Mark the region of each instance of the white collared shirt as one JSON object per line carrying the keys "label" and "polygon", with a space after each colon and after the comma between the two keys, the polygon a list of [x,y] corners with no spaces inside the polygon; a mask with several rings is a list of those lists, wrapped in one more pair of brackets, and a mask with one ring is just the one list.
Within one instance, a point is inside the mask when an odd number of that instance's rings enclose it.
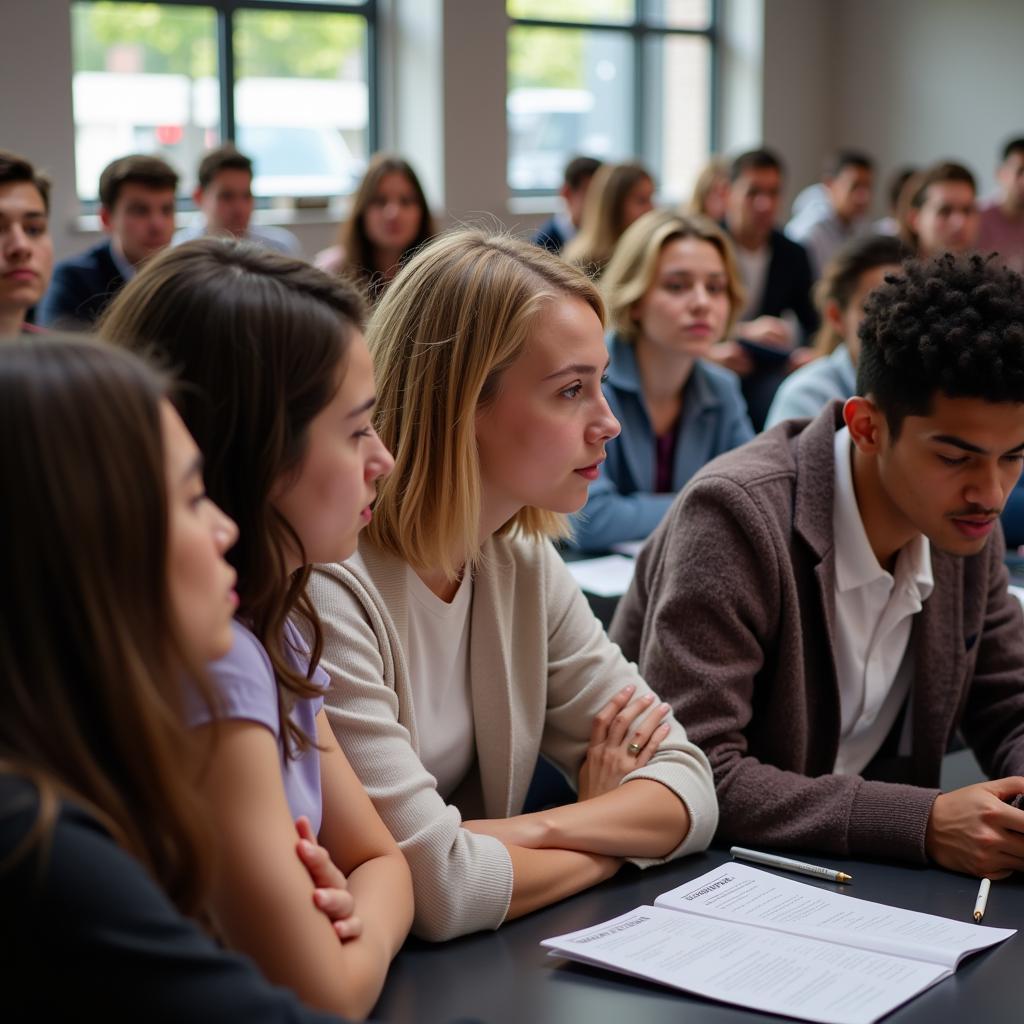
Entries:
{"label": "white collared shirt", "polygon": [[[881,568],[868,541],[857,503],[852,470],[852,443],[846,427],[836,433],[833,523],[835,546],[835,652],[841,714],[840,739],[834,770],[836,774],[860,774],[880,749],[909,693],[914,673],[914,655],[909,643],[914,618],[934,589],[929,542],[920,534],[897,553],[894,575]],[[909,734],[909,708],[900,753],[910,753],[905,747]]]}

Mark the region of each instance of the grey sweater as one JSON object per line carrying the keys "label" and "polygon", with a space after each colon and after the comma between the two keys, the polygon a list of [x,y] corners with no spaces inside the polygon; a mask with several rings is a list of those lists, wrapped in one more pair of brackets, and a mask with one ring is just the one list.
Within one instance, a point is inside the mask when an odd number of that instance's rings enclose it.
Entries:
{"label": "grey sweater", "polygon": [[1018,602],[1008,593],[1002,534],[995,533],[981,553],[965,559],[931,548],[935,587],[914,622],[915,676],[907,706],[912,718],[912,752],[909,758],[878,756],[860,777],[832,774],[839,742],[840,706],[833,644],[835,569],[832,517],[835,431],[841,426],[840,403],[831,403],[814,421],[787,421],[705,467],[684,490],[641,554],[632,587],[619,606],[610,633],[653,688],[667,700],[712,763],[720,805],[718,839],[771,846],[814,848],[838,854],[925,861],[925,833],[947,744],[958,725],[990,777],[1024,774],[1024,624]]}

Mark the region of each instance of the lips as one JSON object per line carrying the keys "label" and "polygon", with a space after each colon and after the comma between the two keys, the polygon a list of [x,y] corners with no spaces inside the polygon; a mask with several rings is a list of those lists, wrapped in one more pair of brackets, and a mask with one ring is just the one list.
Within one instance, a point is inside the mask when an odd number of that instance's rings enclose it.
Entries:
{"label": "lips", "polygon": [[20,268],[4,273],[4,278],[8,280],[21,281],[36,281],[39,277],[38,273],[28,268]]}
{"label": "lips", "polygon": [[599,475],[599,468],[604,459],[604,457],[592,465],[575,469],[574,472],[582,476],[589,481],[594,481],[598,479]]}
{"label": "lips", "polygon": [[992,532],[998,518],[994,517],[986,519],[953,518],[952,522],[961,534],[968,539],[973,540],[982,539]]}

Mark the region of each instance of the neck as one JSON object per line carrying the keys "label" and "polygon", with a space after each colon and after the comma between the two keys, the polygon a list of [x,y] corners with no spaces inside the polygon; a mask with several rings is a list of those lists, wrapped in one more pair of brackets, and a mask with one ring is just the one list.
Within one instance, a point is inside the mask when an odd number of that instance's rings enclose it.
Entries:
{"label": "neck", "polygon": [[1000,204],[1001,211],[1009,218],[1014,220],[1019,219],[1024,215],[1024,203],[1007,195]]}
{"label": "neck", "polygon": [[681,400],[683,390],[692,373],[695,361],[694,357],[669,351],[639,337],[633,345],[644,397],[650,403],[663,403],[673,400]]}
{"label": "neck", "polygon": [[729,224],[729,232],[735,243],[740,247],[749,251],[755,251],[763,247],[767,241],[768,235],[761,232],[753,228],[748,228],[741,230],[735,230]]}
{"label": "neck", "polygon": [[398,249],[385,249],[377,247],[374,251],[373,261],[375,270],[386,278],[393,277],[397,270],[398,264],[404,250]]}
{"label": "neck", "polygon": [[15,307],[10,309],[0,309],[0,338],[11,338],[15,337],[19,334],[24,323],[26,310],[21,307]]}
{"label": "neck", "polygon": [[871,548],[880,566],[892,573],[898,552],[915,537],[918,533],[893,503],[886,492],[879,475],[877,458],[862,452],[853,445],[852,452],[853,484],[860,516]]}

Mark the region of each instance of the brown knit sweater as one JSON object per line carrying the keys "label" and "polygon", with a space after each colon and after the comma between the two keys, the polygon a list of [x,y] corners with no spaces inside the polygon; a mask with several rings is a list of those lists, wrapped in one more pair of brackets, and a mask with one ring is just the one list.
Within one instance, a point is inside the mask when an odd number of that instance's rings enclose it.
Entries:
{"label": "brown knit sweater", "polygon": [[935,589],[914,621],[915,676],[908,703],[912,721],[912,753],[909,758],[877,757],[861,776],[832,775],[839,742],[840,708],[833,642],[835,569],[833,536],[834,434],[841,425],[841,403],[833,403],[814,420],[786,422],[707,465],[684,490],[641,553],[632,587],[620,604],[609,632],[652,687],[665,698],[712,763],[720,806],[719,840],[765,846],[811,848],[839,854],[925,861],[925,833],[945,750],[958,725],[990,777],[1024,774],[1024,622],[1018,602],[1008,593],[1002,534],[997,530],[981,553],[965,559],[931,548]]}

